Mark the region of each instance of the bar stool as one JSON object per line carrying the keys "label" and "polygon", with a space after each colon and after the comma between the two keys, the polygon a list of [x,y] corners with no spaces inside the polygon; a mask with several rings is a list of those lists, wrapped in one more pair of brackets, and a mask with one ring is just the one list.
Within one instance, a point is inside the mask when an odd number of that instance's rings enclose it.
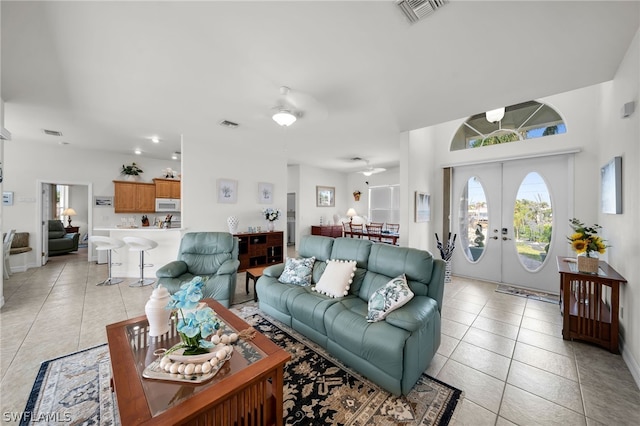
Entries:
{"label": "bar stool", "polygon": [[158,242],[142,237],[123,237],[123,241],[128,245],[130,251],[138,251],[140,254],[140,278],[135,282],[128,285],[131,287],[139,287],[149,285],[154,283],[156,279],[144,279],[144,266],[154,266],[151,264],[145,265],[144,260],[144,255],[145,251],[153,249],[158,246]]}
{"label": "bar stool", "polygon": [[116,278],[112,277],[112,260],[111,251],[122,247],[125,245],[124,242],[118,239],[102,236],[90,236],[89,241],[95,245],[97,251],[106,251],[107,255],[108,274],[108,278],[105,280],[96,284],[97,285],[111,285],[120,283],[124,280],[121,278]]}

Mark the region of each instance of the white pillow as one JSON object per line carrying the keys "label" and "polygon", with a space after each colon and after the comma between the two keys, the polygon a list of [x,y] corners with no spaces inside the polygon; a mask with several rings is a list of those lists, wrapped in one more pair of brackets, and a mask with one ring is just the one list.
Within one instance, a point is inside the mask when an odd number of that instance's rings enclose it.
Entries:
{"label": "white pillow", "polygon": [[327,266],[319,281],[313,290],[334,298],[348,295],[348,291],[355,275],[356,267],[356,261],[338,260],[327,260]]}
{"label": "white pillow", "polygon": [[377,322],[382,320],[392,311],[399,308],[408,302],[413,298],[414,294],[410,289],[407,283],[405,275],[403,274],[393,279],[372,294],[368,303],[368,313],[366,317],[368,322]]}

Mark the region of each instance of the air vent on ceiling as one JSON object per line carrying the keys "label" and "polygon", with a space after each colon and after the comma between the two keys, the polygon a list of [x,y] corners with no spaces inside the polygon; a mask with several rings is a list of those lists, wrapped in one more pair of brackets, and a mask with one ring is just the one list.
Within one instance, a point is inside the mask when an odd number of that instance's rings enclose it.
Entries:
{"label": "air vent on ceiling", "polygon": [[219,123],[222,127],[223,126],[231,128],[235,128],[238,127],[238,123],[233,122],[228,120],[224,120]]}
{"label": "air vent on ceiling", "polygon": [[45,134],[53,136],[60,136],[64,135],[61,133],[63,132],[52,130],[45,129],[43,130]]}
{"label": "air vent on ceiling", "polygon": [[411,23],[414,23],[424,18],[432,13],[437,9],[441,7],[449,1],[447,0],[397,0],[396,3]]}

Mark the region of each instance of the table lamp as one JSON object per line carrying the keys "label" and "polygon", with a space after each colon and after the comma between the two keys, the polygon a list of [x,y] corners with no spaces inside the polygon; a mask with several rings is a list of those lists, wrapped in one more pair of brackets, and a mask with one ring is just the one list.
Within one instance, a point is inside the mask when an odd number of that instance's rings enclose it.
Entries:
{"label": "table lamp", "polygon": [[71,227],[71,220],[72,222],[71,216],[73,216],[77,215],[76,211],[72,208],[69,207],[64,210],[62,214],[68,216],[68,226],[66,227]]}
{"label": "table lamp", "polygon": [[353,217],[357,215],[357,213],[354,208],[349,208],[346,214],[350,219],[350,223],[352,222],[353,218]]}

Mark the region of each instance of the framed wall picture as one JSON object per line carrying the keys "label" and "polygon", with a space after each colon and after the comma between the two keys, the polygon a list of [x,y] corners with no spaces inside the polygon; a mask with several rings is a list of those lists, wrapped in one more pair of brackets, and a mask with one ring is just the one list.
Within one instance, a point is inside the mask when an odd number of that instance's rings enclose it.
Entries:
{"label": "framed wall picture", "polygon": [[113,196],[94,196],[94,207],[113,207]]}
{"label": "framed wall picture", "polygon": [[217,199],[218,203],[237,203],[237,193],[238,181],[229,179],[217,179]]}
{"label": "framed wall picture", "polygon": [[430,220],[430,195],[424,192],[415,191],[415,222],[426,222]]}
{"label": "framed wall picture", "polygon": [[316,186],[316,198],[318,207],[335,207],[335,187],[321,186]]}
{"label": "framed wall picture", "polygon": [[602,213],[613,214],[622,214],[622,157],[618,156],[614,158],[601,168],[601,209]]}
{"label": "framed wall picture", "polygon": [[273,192],[274,188],[273,184],[262,182],[258,184],[258,195],[259,203],[264,204],[273,204]]}

